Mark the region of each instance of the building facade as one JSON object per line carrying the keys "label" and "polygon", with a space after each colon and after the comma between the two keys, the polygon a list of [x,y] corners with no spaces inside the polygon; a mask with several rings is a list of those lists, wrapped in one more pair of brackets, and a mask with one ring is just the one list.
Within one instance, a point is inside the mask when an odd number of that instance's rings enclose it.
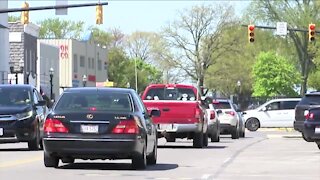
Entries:
{"label": "building facade", "polygon": [[[0,84],[4,84],[8,83],[8,79],[9,65],[9,38],[8,19],[8,13],[4,13],[0,14]],[[0,5],[1,9],[7,9],[8,7],[8,0],[0,0]]]}
{"label": "building facade", "polygon": [[72,39],[40,39],[38,42],[55,46],[59,48],[59,81],[60,93],[66,88],[74,87],[91,86],[96,86],[96,82],[103,82],[108,79],[107,74],[107,49],[101,47],[90,40],[84,41],[80,41]]}
{"label": "building facade", "polygon": [[8,76],[9,82],[12,84],[31,84],[36,86],[37,68],[37,40],[39,32],[39,27],[31,23],[24,25],[19,22],[9,22],[9,38],[10,48],[9,59],[10,57],[9,68],[10,70]]}

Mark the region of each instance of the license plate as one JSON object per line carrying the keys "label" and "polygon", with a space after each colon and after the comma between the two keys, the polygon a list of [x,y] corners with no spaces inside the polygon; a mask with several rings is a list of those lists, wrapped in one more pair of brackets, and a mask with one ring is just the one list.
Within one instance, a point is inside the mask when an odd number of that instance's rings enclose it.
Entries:
{"label": "license plate", "polygon": [[161,130],[173,130],[175,128],[174,124],[159,124],[158,128]]}
{"label": "license plate", "polygon": [[0,136],[3,136],[3,128],[0,128]]}
{"label": "license plate", "polygon": [[98,133],[99,132],[99,128],[98,127],[100,126],[96,125],[81,125],[81,132],[84,133]]}
{"label": "license plate", "polygon": [[315,133],[318,134],[320,134],[320,127],[316,127],[315,129]]}

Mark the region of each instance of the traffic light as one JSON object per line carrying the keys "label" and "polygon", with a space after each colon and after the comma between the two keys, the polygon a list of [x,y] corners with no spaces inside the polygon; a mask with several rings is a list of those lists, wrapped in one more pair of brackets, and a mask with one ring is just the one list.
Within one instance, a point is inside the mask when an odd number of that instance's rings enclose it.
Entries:
{"label": "traffic light", "polygon": [[316,35],[315,28],[316,28],[315,24],[309,24],[309,42],[315,41],[315,33]]}
{"label": "traffic light", "polygon": [[255,26],[253,25],[248,25],[248,40],[251,44],[252,43],[255,41],[254,38],[254,32]]}
{"label": "traffic light", "polygon": [[97,5],[96,8],[96,24],[103,24],[103,9],[102,5]]}
{"label": "traffic light", "polygon": [[[27,9],[26,11],[22,11],[21,16],[21,23],[24,24],[28,24],[29,22],[29,12]],[[26,2],[25,2],[22,4],[22,8],[29,8],[29,4]]]}

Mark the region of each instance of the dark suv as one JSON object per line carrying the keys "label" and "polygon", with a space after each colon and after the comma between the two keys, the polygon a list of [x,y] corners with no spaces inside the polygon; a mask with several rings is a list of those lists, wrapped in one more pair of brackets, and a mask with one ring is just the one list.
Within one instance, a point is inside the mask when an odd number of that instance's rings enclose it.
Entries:
{"label": "dark suv", "polygon": [[304,130],[305,112],[307,110],[311,108],[320,107],[320,92],[313,92],[305,95],[297,105],[295,109],[295,114],[294,129],[302,133],[303,137],[306,141],[310,141],[304,136],[303,130]]}
{"label": "dark suv", "polygon": [[29,85],[0,85],[0,143],[7,142],[28,142],[28,148],[31,150],[38,150],[41,145],[41,133],[40,129],[45,118],[47,112],[46,101],[44,101],[39,93],[33,86]]}

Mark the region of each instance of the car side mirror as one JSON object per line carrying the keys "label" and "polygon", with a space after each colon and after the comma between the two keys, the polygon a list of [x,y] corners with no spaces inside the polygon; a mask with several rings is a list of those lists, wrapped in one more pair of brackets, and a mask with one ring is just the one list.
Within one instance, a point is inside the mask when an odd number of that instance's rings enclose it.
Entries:
{"label": "car side mirror", "polygon": [[220,109],[216,111],[218,113],[216,114],[221,114],[222,113],[222,109],[221,111]]}
{"label": "car side mirror", "polygon": [[161,113],[160,110],[156,109],[152,109],[150,113],[150,116],[153,117],[160,117]]}
{"label": "car side mirror", "polygon": [[39,100],[37,104],[34,105],[38,106],[45,106],[47,102],[44,100]]}
{"label": "car side mirror", "polygon": [[265,111],[267,111],[267,109],[268,108],[264,107],[260,110]]}

